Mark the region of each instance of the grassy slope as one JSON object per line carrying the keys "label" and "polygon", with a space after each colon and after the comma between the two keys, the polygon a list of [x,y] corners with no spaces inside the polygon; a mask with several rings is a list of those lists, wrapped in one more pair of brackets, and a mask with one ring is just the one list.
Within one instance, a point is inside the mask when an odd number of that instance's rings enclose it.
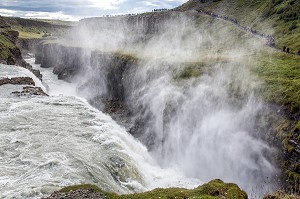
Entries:
{"label": "grassy slope", "polygon": [[[6,60],[13,59],[14,56],[12,55],[11,51],[15,50],[16,48],[17,50],[17,46],[7,38],[3,35],[0,34],[0,60]],[[2,31],[0,28],[0,32]]]}
{"label": "grassy slope", "polygon": [[220,14],[225,15],[231,18],[236,19],[244,26],[248,26],[260,31],[266,34],[274,34],[277,47],[282,48],[282,46],[286,46],[290,47],[293,52],[295,52],[300,49],[300,1],[298,0],[226,0],[214,1],[210,0],[205,3],[201,3],[200,0],[191,0],[187,2],[187,3],[177,9],[184,11],[185,10],[201,8],[206,10],[210,10]]}
{"label": "grassy slope", "polygon": [[216,199],[220,198],[229,199],[247,199],[247,194],[243,191],[235,184],[229,183],[225,183],[220,180],[214,180],[203,185],[191,190],[179,188],[156,189],[143,193],[139,193],[124,195],[119,195],[112,193],[104,192],[100,189],[94,185],[84,185],[72,186],[61,189],[60,192],[66,193],[67,192],[74,191],[80,189],[92,189],[98,192],[102,192],[109,199],[139,199],[143,198],[148,199],[155,198],[155,199],[159,198],[162,199],[173,198],[182,199],[187,198],[210,199]]}
{"label": "grassy slope", "polygon": [[52,21],[51,24],[49,21],[39,20],[27,19],[17,18],[7,17],[3,17],[7,24],[11,26],[13,30],[15,30],[19,32],[19,38],[24,39],[33,39],[47,37],[59,37],[67,32],[69,28],[75,25],[71,22]]}
{"label": "grassy slope", "polygon": [[259,63],[257,66],[256,71],[265,83],[264,91],[264,95],[266,99],[272,102],[276,102],[278,104],[289,105],[291,109],[289,110],[294,113],[300,110],[300,57],[295,55],[287,54],[279,52],[274,52],[272,53],[266,53],[259,57]]}

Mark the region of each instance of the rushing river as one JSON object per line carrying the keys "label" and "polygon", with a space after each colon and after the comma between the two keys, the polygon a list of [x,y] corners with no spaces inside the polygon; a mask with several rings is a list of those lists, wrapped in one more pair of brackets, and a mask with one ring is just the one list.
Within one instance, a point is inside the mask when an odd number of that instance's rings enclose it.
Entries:
{"label": "rushing river", "polygon": [[90,106],[84,99],[77,97],[76,92],[76,85],[58,80],[52,73],[51,69],[43,69],[33,64],[34,58],[27,61],[42,71],[43,77],[43,84],[28,71],[20,67],[0,65],[0,78],[9,77],[28,76],[34,78],[36,85],[40,87],[50,95],[49,97],[16,97],[10,93],[21,90],[23,86],[9,85],[0,86],[0,181],[0,198],[39,198],[47,195],[63,186],[86,183],[95,184],[106,190],[120,193],[124,193],[149,190],[158,187],[168,187],[172,186],[191,187],[199,185],[202,181],[186,178],[175,166],[164,169],[160,168],[156,162],[149,154],[145,146],[128,133],[109,116]]}

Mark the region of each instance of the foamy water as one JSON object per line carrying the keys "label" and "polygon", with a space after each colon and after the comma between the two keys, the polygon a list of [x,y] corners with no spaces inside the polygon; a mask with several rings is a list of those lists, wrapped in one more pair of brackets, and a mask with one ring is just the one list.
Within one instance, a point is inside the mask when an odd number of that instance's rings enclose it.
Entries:
{"label": "foamy water", "polygon": [[[85,183],[91,183],[97,185],[105,190],[120,193],[124,193],[144,191],[157,187],[181,186],[190,188],[200,184],[199,180],[186,178],[177,168],[161,169],[151,157],[145,147],[108,116],[88,105],[84,99],[74,96],[74,85],[58,81],[49,68],[42,70],[44,81],[44,89],[48,88],[49,97],[17,97],[10,94],[15,89],[21,89],[22,86],[5,85],[0,87],[1,91],[0,106],[0,117],[1,121],[0,132],[0,197],[5,198],[41,198],[64,186]],[[28,72],[19,67],[0,65],[1,77],[32,76]],[[38,86],[42,86],[41,82],[35,79]],[[61,85],[62,90],[56,89]]]}

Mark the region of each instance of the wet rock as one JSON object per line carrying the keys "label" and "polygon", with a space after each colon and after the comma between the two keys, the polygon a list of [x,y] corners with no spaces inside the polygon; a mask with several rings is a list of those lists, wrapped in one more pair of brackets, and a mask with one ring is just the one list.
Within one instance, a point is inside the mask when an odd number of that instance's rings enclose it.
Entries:
{"label": "wet rock", "polygon": [[24,84],[25,85],[31,85],[35,86],[35,83],[32,78],[28,77],[15,77],[13,78],[6,78],[0,79],[0,86],[6,84],[20,85]]}
{"label": "wet rock", "polygon": [[31,65],[25,61],[22,61],[20,65],[22,67],[28,70],[33,73],[36,77],[42,81],[42,75],[39,70],[33,69],[32,65]]}
{"label": "wet rock", "polygon": [[297,146],[299,144],[297,142],[293,140],[289,140],[288,143],[294,146]]}
{"label": "wet rock", "polygon": [[14,92],[11,94],[16,94],[18,96],[47,96],[49,95],[45,93],[40,87],[36,87],[26,86],[27,87],[23,87],[23,91],[21,92]]}

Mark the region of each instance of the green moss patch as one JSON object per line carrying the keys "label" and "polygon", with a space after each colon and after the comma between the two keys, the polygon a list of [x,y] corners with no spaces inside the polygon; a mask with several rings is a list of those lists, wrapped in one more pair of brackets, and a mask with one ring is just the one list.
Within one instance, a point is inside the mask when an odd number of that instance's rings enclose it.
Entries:
{"label": "green moss patch", "polygon": [[190,63],[186,64],[186,66],[181,70],[174,75],[174,79],[178,80],[181,79],[188,79],[199,76],[204,73],[203,72],[204,68],[206,65],[205,63],[200,62],[198,63]]}
{"label": "green moss patch", "polygon": [[229,183],[225,183],[220,180],[214,180],[203,185],[191,190],[180,188],[166,188],[164,189],[160,188],[150,191],[143,193],[139,193],[123,195],[118,195],[114,193],[110,193],[102,191],[101,189],[94,185],[87,184],[74,186],[66,187],[60,190],[60,192],[66,192],[75,191],[81,189],[93,189],[94,191],[103,193],[108,199],[138,199],[142,198],[149,199],[153,198],[168,199],[173,198],[182,199],[186,198],[209,199],[216,199],[220,198],[229,199],[247,199],[247,194],[243,191],[235,184]]}

